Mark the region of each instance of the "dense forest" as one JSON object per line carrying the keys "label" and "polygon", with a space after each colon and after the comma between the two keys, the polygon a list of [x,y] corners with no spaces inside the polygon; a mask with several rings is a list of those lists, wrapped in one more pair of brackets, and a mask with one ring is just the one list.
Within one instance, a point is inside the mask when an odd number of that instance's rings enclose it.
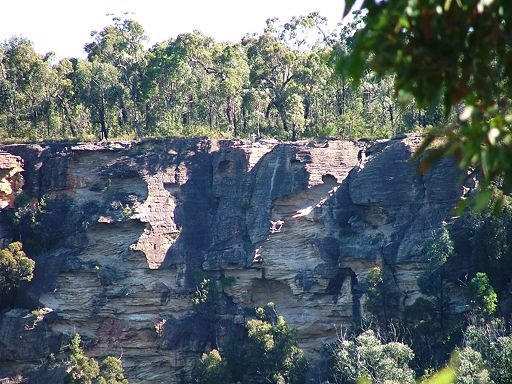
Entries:
{"label": "dense forest", "polygon": [[182,34],[146,49],[146,37],[142,25],[133,20],[114,18],[112,24],[91,34],[91,40],[84,48],[88,58],[65,58],[57,62],[52,52],[45,55],[37,53],[29,40],[15,36],[0,44],[0,136],[1,140],[90,139],[127,138],[170,135],[175,136],[245,137],[258,136],[295,140],[303,137],[384,138],[439,122],[442,117],[438,107],[419,109],[413,101],[398,100],[394,94],[392,76],[378,77],[370,70],[365,72],[362,80],[354,88],[347,77],[334,69],[339,56],[350,53],[354,31],[362,24],[360,16],[333,31],[327,31],[327,19],[315,13],[282,22],[277,19],[268,19],[263,34],[247,35],[238,43],[218,42],[198,31]]}

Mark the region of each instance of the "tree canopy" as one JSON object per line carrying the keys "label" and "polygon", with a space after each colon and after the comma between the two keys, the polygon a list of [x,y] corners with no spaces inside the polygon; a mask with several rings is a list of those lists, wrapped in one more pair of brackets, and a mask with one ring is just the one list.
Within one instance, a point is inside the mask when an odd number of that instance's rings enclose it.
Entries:
{"label": "tree canopy", "polygon": [[87,356],[81,346],[81,336],[77,333],[73,337],[69,346],[71,354],[67,365],[66,374],[64,382],[67,384],[128,384],[128,380],[124,376],[124,372],[121,359],[112,356],[108,356],[103,359],[100,365],[96,359]]}
{"label": "tree canopy", "polygon": [[326,18],[315,13],[286,20],[268,19],[263,33],[247,35],[237,42],[219,42],[198,31],[183,33],[147,48],[144,27],[134,20],[114,18],[111,24],[91,33],[91,41],[85,45],[86,58],[65,58],[56,62],[54,55],[37,53],[29,40],[15,37],[0,43],[0,138],[16,140],[73,139],[87,140],[171,135],[177,136],[250,137],[254,135],[294,140],[306,137],[385,138],[425,125],[433,120],[432,112],[420,108],[413,102],[400,106],[391,93],[392,77],[380,78],[366,70],[358,87],[350,87],[346,76],[337,74],[334,67],[335,58],[352,50],[352,36],[358,24],[353,22],[328,31]]}

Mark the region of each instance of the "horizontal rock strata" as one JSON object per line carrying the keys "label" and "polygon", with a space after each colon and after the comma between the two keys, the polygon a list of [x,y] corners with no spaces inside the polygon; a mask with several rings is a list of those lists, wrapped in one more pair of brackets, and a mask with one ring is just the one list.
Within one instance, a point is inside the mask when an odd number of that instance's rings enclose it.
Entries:
{"label": "horizontal rock strata", "polygon": [[[13,145],[0,147],[0,200],[4,209],[0,223],[2,241],[16,238],[15,230],[7,228],[7,214],[22,183],[19,174],[23,165],[24,191],[34,202],[44,198],[47,203],[41,220],[46,239],[52,239],[33,251],[37,264],[34,281],[21,287],[14,302],[17,306],[0,317],[0,377],[33,370],[77,331],[82,335],[88,356],[121,355],[130,383],[180,383],[199,354],[215,346],[208,317],[197,313],[191,301],[196,288],[204,276],[216,280],[222,297],[215,312],[214,334],[222,338],[230,327],[244,324],[254,307],[271,301],[297,331],[300,344],[313,363],[320,358],[324,343],[334,340],[340,328],[360,319],[364,311],[364,282],[371,266],[392,265],[397,289],[408,304],[418,295],[416,279],[425,261],[421,254],[421,242],[450,215],[451,209],[463,190],[454,183],[459,171],[447,160],[425,175],[419,175],[411,156],[421,139],[413,136],[378,143],[331,141],[284,143],[275,141],[163,140],[93,144]],[[36,319],[29,311],[41,309]]]}

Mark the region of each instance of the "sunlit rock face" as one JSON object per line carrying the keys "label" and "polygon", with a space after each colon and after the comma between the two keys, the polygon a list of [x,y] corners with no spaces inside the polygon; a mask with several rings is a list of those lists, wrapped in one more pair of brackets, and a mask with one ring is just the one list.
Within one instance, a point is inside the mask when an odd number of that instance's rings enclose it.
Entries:
{"label": "sunlit rock face", "polygon": [[[325,344],[334,340],[339,330],[364,316],[364,284],[369,268],[386,263],[391,269],[405,306],[418,296],[416,280],[425,261],[420,253],[423,240],[445,220],[449,220],[452,207],[463,191],[455,182],[459,173],[449,161],[444,161],[424,176],[419,174],[410,158],[421,138],[413,136],[381,142],[322,141],[289,143],[191,139],[91,144],[14,145],[0,147],[0,179],[14,190],[21,188],[20,168],[23,164],[24,193],[34,199],[47,200],[43,232],[51,241],[33,252],[37,265],[33,282],[24,285],[0,319],[0,378],[22,371],[35,382],[46,376],[36,367],[52,353],[57,354],[75,332],[81,333],[88,356],[121,355],[129,383],[185,383],[190,368],[201,353],[214,347],[233,329],[243,325],[255,307],[272,301],[298,334],[299,343],[316,367]],[[192,295],[205,276],[216,281],[221,294],[214,314],[202,314],[192,305]],[[7,218],[14,194],[3,186],[0,199],[4,203],[0,224],[4,241],[17,237]],[[40,307],[37,318],[30,311]]]}
{"label": "sunlit rock face", "polygon": [[[0,151],[0,210],[5,210],[13,207],[16,196],[20,193],[23,186],[23,178],[21,174],[23,170],[23,162],[21,158],[4,151]],[[5,247],[10,239],[10,230],[8,221],[6,219],[5,215],[0,215],[0,247]]]}

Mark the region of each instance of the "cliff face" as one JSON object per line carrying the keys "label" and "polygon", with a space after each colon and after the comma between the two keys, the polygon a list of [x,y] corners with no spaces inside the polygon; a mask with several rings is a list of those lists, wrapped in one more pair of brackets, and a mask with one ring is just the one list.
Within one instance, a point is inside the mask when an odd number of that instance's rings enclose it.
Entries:
{"label": "cliff face", "polygon": [[[446,219],[463,189],[454,183],[459,173],[447,160],[425,175],[419,175],[410,157],[421,138],[411,137],[372,144],[332,141],[294,143],[193,140],[172,140],[74,145],[5,145],[0,153],[0,233],[2,245],[18,237],[7,218],[16,191],[23,185],[20,172],[23,165],[24,193],[34,200],[44,198],[45,204],[38,226],[24,236],[41,236],[41,247],[33,247],[36,266],[34,281],[21,287],[13,301],[17,306],[0,316],[0,377],[33,370],[78,331],[84,338],[88,355],[100,357],[108,354],[121,355],[130,383],[179,382],[198,354],[212,347],[235,326],[244,324],[253,308],[271,301],[298,332],[299,343],[313,362],[319,359],[323,344],[333,340],[339,327],[360,319],[364,310],[364,282],[370,267],[388,265],[404,306],[419,296],[416,280],[425,261],[420,255],[424,239]],[[198,284],[205,275],[216,281],[221,293],[214,327],[193,307],[192,296]],[[46,382],[41,371],[30,382]],[[31,310],[41,308],[35,316]]]}

